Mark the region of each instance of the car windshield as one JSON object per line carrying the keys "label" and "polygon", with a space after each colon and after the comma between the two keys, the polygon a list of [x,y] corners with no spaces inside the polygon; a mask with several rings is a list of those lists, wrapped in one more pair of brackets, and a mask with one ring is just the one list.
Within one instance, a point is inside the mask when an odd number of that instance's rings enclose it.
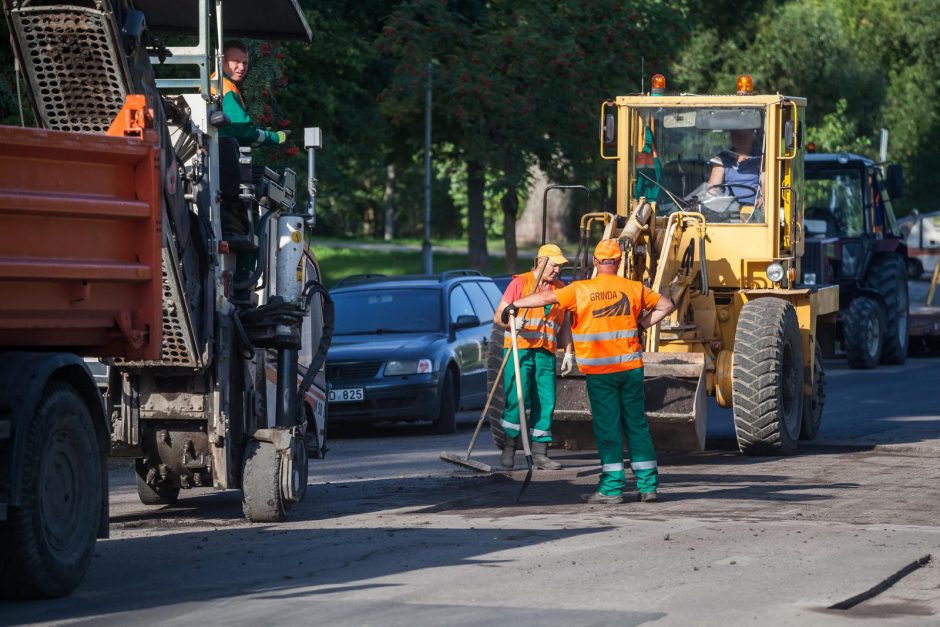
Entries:
{"label": "car windshield", "polygon": [[805,175],[805,225],[808,235],[818,235],[846,237],[859,237],[864,229],[864,213],[862,191],[862,171],[857,168],[823,169],[807,168]]}
{"label": "car windshield", "polygon": [[369,291],[356,291],[332,294],[335,305],[335,322],[334,335],[342,335],[386,333],[440,332],[442,328],[440,291],[435,289],[383,289],[380,285]]}
{"label": "car windshield", "polygon": [[673,107],[647,107],[639,109],[639,134],[635,140],[633,196],[657,202],[659,214],[663,215],[684,209],[702,212],[711,223],[763,222],[762,191],[764,168],[764,122],[762,109],[754,107],[691,108]]}

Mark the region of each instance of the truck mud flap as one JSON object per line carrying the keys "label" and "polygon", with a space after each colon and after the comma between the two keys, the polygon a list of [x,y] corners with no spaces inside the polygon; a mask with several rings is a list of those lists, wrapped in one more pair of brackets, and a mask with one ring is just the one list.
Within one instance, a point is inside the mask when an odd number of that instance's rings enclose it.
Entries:
{"label": "truck mud flap", "polygon": [[[696,353],[645,353],[644,360],[646,410],[656,450],[683,451],[698,451],[704,448],[707,417],[707,403],[705,385],[705,355]],[[566,377],[557,376],[556,407],[552,427],[554,446],[572,450],[594,449],[595,445],[591,421],[591,411],[583,374],[576,372]],[[559,374],[562,353],[558,352],[557,361]]]}

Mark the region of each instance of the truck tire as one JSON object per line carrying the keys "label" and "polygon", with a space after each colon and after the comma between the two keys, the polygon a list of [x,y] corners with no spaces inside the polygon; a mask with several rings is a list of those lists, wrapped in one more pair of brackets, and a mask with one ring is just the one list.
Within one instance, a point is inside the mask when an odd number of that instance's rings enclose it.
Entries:
{"label": "truck tire", "polygon": [[492,390],[493,384],[497,386],[486,414],[489,423],[493,441],[496,449],[501,450],[506,437],[501,422],[505,406],[505,394],[502,382],[502,375],[498,376],[503,360],[504,330],[494,323],[491,333],[490,341],[488,345],[487,372],[487,394]]}
{"label": "truck tire", "polygon": [[281,489],[280,476],[281,457],[273,443],[250,440],[246,447],[242,478],[242,506],[245,517],[252,522],[281,522],[285,520],[291,504],[285,499]]}
{"label": "truck tire", "polygon": [[72,592],[82,580],[93,556],[101,512],[101,455],[90,411],[76,389],[63,382],[51,381],[27,429],[22,471],[22,500],[20,506],[10,507],[8,520],[0,525],[0,596],[7,598],[47,598],[64,596]]}
{"label": "truck tire", "polygon": [[800,333],[795,310],[789,302],[774,297],[765,297],[746,303],[742,309],[736,329],[732,375],[733,416],[737,442],[742,453],[749,455],[789,455],[796,452],[802,423],[803,387],[803,365]]}
{"label": "truck tire", "polygon": [[800,440],[813,440],[817,436],[821,423],[825,399],[825,372],[822,360],[822,350],[818,341],[815,345],[815,367],[812,377],[812,393],[803,397],[803,415],[800,436]]}
{"label": "truck tire", "polygon": [[898,255],[888,255],[875,258],[864,281],[867,286],[878,291],[884,297],[885,311],[883,344],[881,354],[881,363],[899,365],[905,363],[908,352],[908,330],[909,300],[906,265],[904,259]]}
{"label": "truck tire", "polygon": [[148,469],[141,459],[137,459],[135,471],[138,497],[142,504],[147,505],[171,505],[177,503],[180,491],[180,487],[171,485],[167,482],[163,482],[155,488],[146,483],[146,477]]}
{"label": "truck tire", "polygon": [[455,376],[452,370],[449,368],[445,371],[440,400],[440,405],[438,417],[433,423],[433,429],[435,434],[452,434],[456,432],[456,417],[457,395]]}
{"label": "truck tire", "polygon": [[922,262],[915,257],[909,257],[907,260],[907,274],[909,279],[918,280],[924,275],[924,267]]}
{"label": "truck tire", "polygon": [[867,296],[859,296],[854,299],[844,313],[843,324],[843,344],[849,367],[857,369],[871,369],[876,367],[881,357],[885,326],[883,309],[879,303]]}

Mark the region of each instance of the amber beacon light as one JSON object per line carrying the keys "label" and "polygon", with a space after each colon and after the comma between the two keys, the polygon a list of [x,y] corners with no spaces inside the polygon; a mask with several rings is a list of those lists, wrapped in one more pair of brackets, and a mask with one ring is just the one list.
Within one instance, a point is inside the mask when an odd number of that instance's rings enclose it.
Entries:
{"label": "amber beacon light", "polygon": [[752,77],[747,74],[742,74],[737,77],[736,88],[736,95],[751,95],[753,92],[753,84]]}
{"label": "amber beacon light", "polygon": [[652,76],[651,83],[651,95],[663,95],[665,92],[666,84],[666,80],[663,74],[656,74]]}

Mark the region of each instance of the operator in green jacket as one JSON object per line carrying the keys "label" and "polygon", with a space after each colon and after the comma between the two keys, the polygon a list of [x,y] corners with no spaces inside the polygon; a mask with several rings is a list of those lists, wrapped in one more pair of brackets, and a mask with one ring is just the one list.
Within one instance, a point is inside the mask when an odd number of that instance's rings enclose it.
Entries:
{"label": "operator in green jacket", "polygon": [[[251,226],[248,212],[243,202],[239,198],[239,183],[238,146],[247,147],[251,146],[283,144],[287,139],[289,131],[270,131],[258,128],[250,118],[239,87],[247,75],[249,63],[247,47],[239,40],[229,40],[223,46],[223,87],[222,110],[230,122],[218,129],[220,144],[220,178],[222,233],[234,251],[250,252],[253,248],[242,248],[241,240],[247,240]],[[247,269],[253,266],[254,257],[244,257],[239,265]]]}

